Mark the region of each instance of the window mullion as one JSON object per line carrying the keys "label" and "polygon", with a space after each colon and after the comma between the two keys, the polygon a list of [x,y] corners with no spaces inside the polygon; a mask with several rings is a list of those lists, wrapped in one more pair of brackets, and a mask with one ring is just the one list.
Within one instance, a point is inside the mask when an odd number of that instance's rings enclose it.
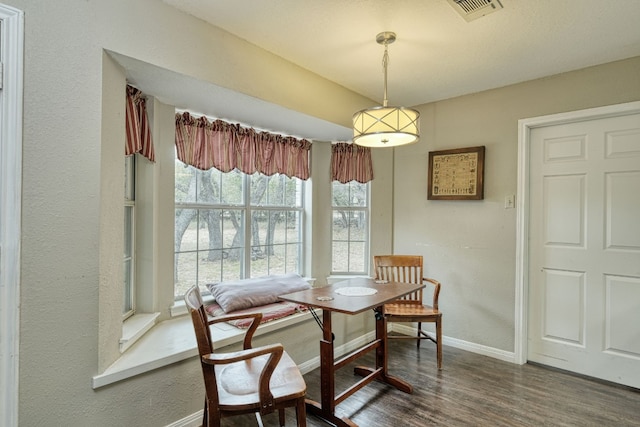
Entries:
{"label": "window mullion", "polygon": [[251,206],[251,175],[245,173],[243,181],[244,207],[244,242],[243,240],[244,245],[243,258],[244,259],[242,271],[245,278],[251,277],[251,243],[252,233],[251,224],[253,212],[253,206]]}

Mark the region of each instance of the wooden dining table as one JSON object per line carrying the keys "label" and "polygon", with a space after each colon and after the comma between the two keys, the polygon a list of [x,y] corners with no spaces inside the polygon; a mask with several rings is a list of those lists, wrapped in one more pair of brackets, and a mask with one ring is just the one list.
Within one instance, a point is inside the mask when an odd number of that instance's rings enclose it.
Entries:
{"label": "wooden dining table", "polygon": [[[369,278],[354,278],[339,282],[331,286],[321,287],[281,295],[280,299],[297,303],[313,308],[322,308],[322,325],[323,336],[320,342],[320,358],[321,398],[320,402],[307,399],[307,411],[338,427],[358,427],[355,423],[346,417],[338,417],[335,412],[337,405],[372,381],[379,380],[407,393],[412,393],[413,389],[409,383],[388,373],[387,362],[387,323],[383,314],[383,305],[422,288],[424,284],[415,284],[377,281]],[[332,313],[336,312],[351,315],[360,313],[373,309],[375,317],[375,340],[336,360],[334,354],[334,338],[332,328]],[[375,367],[358,366],[354,368],[354,373],[363,377],[346,390],[336,396],[335,387],[335,371],[375,349]]]}

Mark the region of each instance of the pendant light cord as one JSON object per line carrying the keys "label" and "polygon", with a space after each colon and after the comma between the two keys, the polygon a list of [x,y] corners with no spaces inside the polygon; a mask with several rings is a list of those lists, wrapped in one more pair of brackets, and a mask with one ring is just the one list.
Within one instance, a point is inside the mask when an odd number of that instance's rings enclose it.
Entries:
{"label": "pendant light cord", "polygon": [[382,62],[384,74],[384,84],[383,103],[383,107],[387,107],[388,100],[387,99],[387,69],[389,60],[388,49],[388,41],[385,41],[384,44],[385,49],[384,52]]}

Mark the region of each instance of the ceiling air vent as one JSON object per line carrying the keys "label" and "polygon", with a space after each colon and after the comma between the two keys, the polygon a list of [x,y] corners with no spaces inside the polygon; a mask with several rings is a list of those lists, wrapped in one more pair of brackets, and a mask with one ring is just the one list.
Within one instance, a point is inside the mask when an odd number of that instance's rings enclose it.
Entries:
{"label": "ceiling air vent", "polygon": [[468,22],[477,19],[490,13],[492,13],[503,8],[503,7],[499,0],[447,0],[458,13]]}

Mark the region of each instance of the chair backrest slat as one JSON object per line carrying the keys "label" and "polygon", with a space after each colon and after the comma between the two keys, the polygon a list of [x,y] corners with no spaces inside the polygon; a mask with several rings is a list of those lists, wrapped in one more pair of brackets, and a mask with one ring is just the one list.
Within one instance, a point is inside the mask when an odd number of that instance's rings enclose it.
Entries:
{"label": "chair backrest slat", "polygon": [[[376,275],[376,279],[399,282],[421,284],[423,280],[423,257],[418,255],[386,255],[382,256],[374,256],[374,267]],[[401,298],[401,302],[409,302],[422,303],[422,289]]]}

